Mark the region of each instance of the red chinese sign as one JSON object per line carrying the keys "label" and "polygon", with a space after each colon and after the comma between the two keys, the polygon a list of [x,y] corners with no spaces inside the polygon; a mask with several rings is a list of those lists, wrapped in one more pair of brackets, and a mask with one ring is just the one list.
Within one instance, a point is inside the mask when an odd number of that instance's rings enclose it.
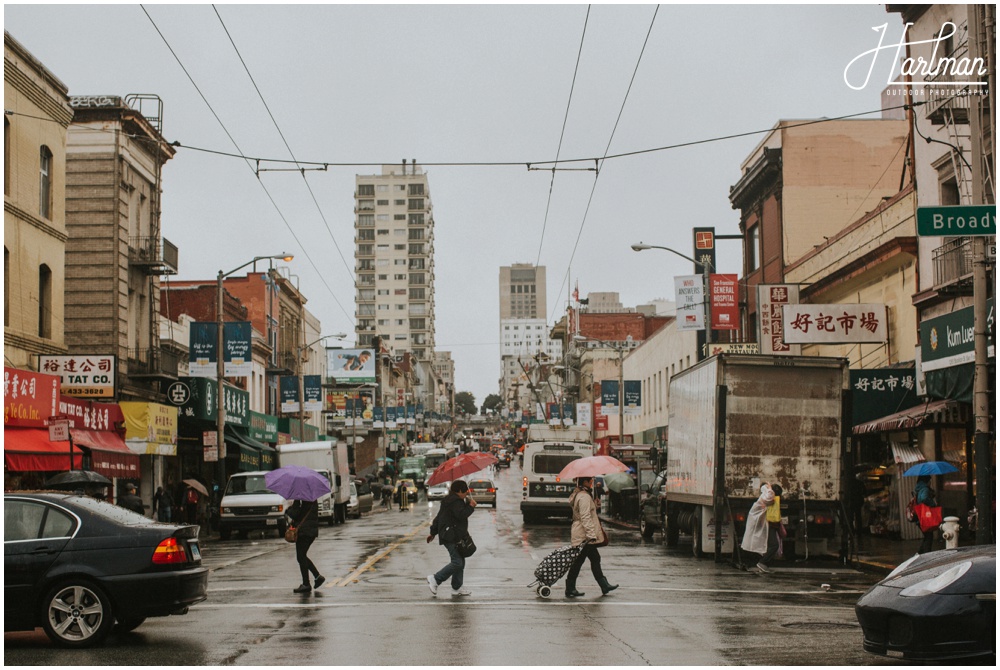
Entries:
{"label": "red chinese sign", "polygon": [[882,304],[833,304],[831,305],[791,305],[783,307],[783,324],[786,342],[805,343],[883,343],[887,341],[888,335],[886,306]]}
{"label": "red chinese sign", "polygon": [[102,431],[115,431],[119,425],[123,425],[125,420],[123,412],[118,404],[104,403],[76,399],[63,395],[59,401],[59,414],[68,418],[71,427]]}
{"label": "red chinese sign", "polygon": [[799,344],[789,345],[784,339],[783,306],[798,303],[798,285],[767,285],[761,284],[757,286],[758,296],[757,304],[758,320],[758,339],[761,354],[778,355],[798,355],[802,352]]}
{"label": "red chinese sign", "polygon": [[45,428],[47,419],[59,413],[60,378],[55,376],[18,369],[5,367],[4,394],[5,426],[35,427]]}
{"label": "red chinese sign", "polygon": [[738,276],[734,274],[711,274],[709,277],[711,330],[737,330],[739,326],[738,287]]}

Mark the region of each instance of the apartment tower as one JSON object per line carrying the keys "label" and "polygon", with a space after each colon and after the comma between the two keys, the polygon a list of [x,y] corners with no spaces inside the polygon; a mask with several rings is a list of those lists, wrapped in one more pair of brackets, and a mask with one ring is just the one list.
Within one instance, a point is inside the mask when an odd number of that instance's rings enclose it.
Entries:
{"label": "apartment tower", "polygon": [[409,352],[419,361],[430,362],[435,347],[434,308],[433,216],[427,177],[421,168],[404,160],[401,165],[383,165],[381,175],[357,175],[355,193],[357,342],[360,347],[372,346],[374,337],[379,334],[383,344],[395,354]]}

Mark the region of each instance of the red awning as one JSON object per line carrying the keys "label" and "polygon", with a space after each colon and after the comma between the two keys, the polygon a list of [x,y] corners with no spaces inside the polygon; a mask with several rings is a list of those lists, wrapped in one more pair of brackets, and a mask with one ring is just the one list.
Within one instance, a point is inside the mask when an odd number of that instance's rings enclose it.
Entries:
{"label": "red awning", "polygon": [[[4,452],[6,469],[17,472],[36,472],[65,471],[71,469],[69,456],[70,446],[68,441],[50,442],[47,429],[4,427]],[[73,449],[73,469],[83,469],[83,453],[77,449]]]}
{"label": "red awning", "polygon": [[116,432],[73,428],[70,432],[74,445],[91,449],[91,470],[110,477],[138,478],[140,473],[139,456],[131,451],[120,436]]}
{"label": "red awning", "polygon": [[953,400],[942,399],[928,402],[887,416],[854,426],[852,431],[856,435],[879,432],[887,432],[907,430],[921,427],[924,423],[937,423],[962,424],[968,420],[968,413],[965,405]]}

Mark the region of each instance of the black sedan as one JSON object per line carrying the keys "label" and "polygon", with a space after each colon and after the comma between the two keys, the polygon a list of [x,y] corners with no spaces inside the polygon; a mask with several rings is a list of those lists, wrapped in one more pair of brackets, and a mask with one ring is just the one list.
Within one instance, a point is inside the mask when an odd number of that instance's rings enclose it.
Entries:
{"label": "black sedan", "polygon": [[994,545],[942,550],[914,556],[869,590],[856,604],[856,614],[864,634],[864,650],[875,654],[896,656],[915,661],[933,661],[995,654],[996,628],[995,613],[996,574]]}
{"label": "black sedan", "polygon": [[66,493],[9,493],[4,496],[5,580],[5,632],[41,627],[55,643],[69,647],[82,647],[100,644],[114,628],[118,633],[133,630],[147,618],[186,613],[190,606],[206,599],[208,568],[202,567],[197,526],[162,524],[120,507],[82,495]]}

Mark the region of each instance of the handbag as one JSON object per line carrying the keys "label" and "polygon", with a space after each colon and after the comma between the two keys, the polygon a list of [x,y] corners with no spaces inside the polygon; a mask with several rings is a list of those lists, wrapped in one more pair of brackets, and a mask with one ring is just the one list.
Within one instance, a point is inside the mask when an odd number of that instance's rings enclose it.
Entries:
{"label": "handbag", "polygon": [[476,552],[477,548],[473,540],[467,532],[464,537],[458,540],[455,544],[457,550],[460,556],[467,558],[472,556]]}
{"label": "handbag", "polygon": [[915,511],[919,522],[920,528],[922,532],[927,532],[936,528],[942,523],[942,511],[941,507],[937,506],[932,507],[922,503],[914,506]]}
{"label": "handbag", "polygon": [[[284,536],[285,541],[291,543],[297,542],[298,532],[298,527],[295,525],[289,525],[286,530]],[[300,521],[299,524],[305,521],[305,520],[312,511],[311,507]]]}

